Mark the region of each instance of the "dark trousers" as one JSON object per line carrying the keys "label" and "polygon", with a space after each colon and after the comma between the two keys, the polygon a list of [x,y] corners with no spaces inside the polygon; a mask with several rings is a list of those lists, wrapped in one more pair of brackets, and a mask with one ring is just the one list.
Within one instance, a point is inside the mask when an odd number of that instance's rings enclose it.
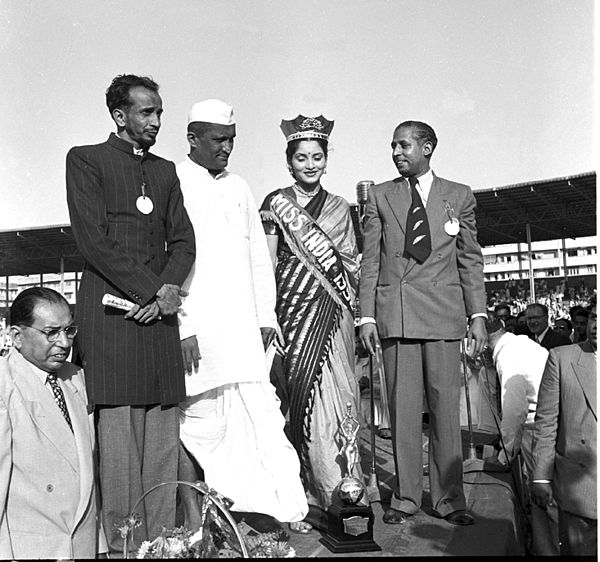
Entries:
{"label": "dark trousers", "polygon": [[119,523],[133,511],[141,516],[142,525],[134,531],[134,545],[129,538],[129,551],[137,549],[144,540],[153,539],[159,534],[163,525],[168,528],[175,527],[176,486],[163,486],[152,492],[135,507],[136,502],[153,486],[162,482],[177,480],[179,442],[178,406],[161,407],[162,406],[135,406],[99,407],[97,414],[97,432],[99,455],[99,470],[102,507],[102,519],[110,552],[123,552],[123,541],[119,533],[115,531],[115,525]]}
{"label": "dark trousers", "polygon": [[394,458],[397,481],[390,507],[412,514],[421,507],[423,470],[422,455],[422,421],[423,393],[425,392],[429,413],[430,432],[429,441],[429,477],[433,507],[441,517],[466,506],[463,488],[462,449],[460,430],[460,342],[456,340],[447,341],[391,338],[381,340],[388,393]]}

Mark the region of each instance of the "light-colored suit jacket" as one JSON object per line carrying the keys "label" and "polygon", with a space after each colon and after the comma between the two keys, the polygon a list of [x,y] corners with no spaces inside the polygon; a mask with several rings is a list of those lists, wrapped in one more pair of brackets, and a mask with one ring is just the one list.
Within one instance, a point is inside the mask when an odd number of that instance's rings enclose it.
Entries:
{"label": "light-colored suit jacket", "polygon": [[[361,265],[360,294],[361,316],[376,318],[379,337],[384,338],[397,337],[427,339],[459,339],[465,336],[467,315],[486,312],[482,253],[476,237],[475,210],[476,203],[473,193],[468,186],[434,176],[426,208],[431,233],[432,253],[422,265],[404,253],[406,219],[412,200],[406,181],[400,178],[376,186],[370,190],[365,215],[363,256]],[[444,226],[452,217],[458,219],[460,226],[459,233],[454,236],[446,232]]]}
{"label": "light-colored suit jacket", "polygon": [[56,374],[64,395],[73,428],[71,432],[51,393],[34,371],[33,365],[23,358],[17,350],[13,350],[0,361],[0,559],[45,558],[89,558],[107,549],[98,516],[94,472],[94,434],[93,421],[88,413],[83,372],[67,362]]}
{"label": "light-colored suit jacket", "polygon": [[552,480],[553,493],[558,504],[562,509],[571,513],[593,519],[597,519],[597,440],[596,382],[597,378],[596,361],[591,344],[587,342],[553,348],[550,352],[539,390],[534,432],[534,480]]}

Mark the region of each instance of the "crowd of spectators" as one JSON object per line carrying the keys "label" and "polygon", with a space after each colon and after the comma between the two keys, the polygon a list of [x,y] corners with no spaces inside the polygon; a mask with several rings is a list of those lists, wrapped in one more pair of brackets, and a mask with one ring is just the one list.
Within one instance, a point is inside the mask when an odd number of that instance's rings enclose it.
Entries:
{"label": "crowd of spectators", "polygon": [[[554,325],[558,319],[570,319],[572,309],[576,307],[588,307],[591,299],[597,289],[589,287],[583,280],[578,285],[562,282],[553,285],[553,281],[547,280],[535,280],[535,302],[545,305],[548,309],[550,325]],[[524,312],[531,300],[529,285],[527,280],[520,281],[510,280],[501,289],[487,290],[487,299],[488,309],[492,310],[500,304],[508,305],[511,316],[518,317],[520,313]]]}

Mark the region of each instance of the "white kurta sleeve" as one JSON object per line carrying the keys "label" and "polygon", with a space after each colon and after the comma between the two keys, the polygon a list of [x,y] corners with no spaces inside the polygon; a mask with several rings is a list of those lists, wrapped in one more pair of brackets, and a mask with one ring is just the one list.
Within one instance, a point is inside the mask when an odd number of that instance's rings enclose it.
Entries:
{"label": "white kurta sleeve", "polygon": [[198,289],[194,289],[194,281],[196,265],[195,262],[181,288],[188,293],[188,296],[183,298],[183,302],[179,309],[178,314],[179,327],[180,335],[180,339],[183,340],[189,337],[196,335],[197,331],[194,321],[194,316],[192,312],[194,309],[194,302]]}
{"label": "white kurta sleeve", "polygon": [[250,253],[252,275],[254,286],[257,315],[260,327],[271,327],[275,328],[277,324],[275,311],[276,299],[276,289],[272,263],[268,248],[265,234],[255,201],[247,184],[245,184]]}
{"label": "white kurta sleeve", "polygon": [[[527,378],[518,368],[518,362],[504,356],[499,359],[497,367],[501,382],[501,398],[502,410],[501,433],[503,442],[510,461],[520,448],[524,426],[528,414],[529,402],[527,398],[527,391],[528,387]],[[504,462],[504,454],[500,454],[499,459]]]}

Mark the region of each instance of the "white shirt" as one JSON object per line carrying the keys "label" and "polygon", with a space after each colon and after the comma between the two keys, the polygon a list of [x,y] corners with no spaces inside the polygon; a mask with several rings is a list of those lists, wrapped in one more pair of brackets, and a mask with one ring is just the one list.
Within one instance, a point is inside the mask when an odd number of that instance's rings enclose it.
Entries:
{"label": "white shirt", "polygon": [[519,447],[524,426],[534,423],[539,387],[548,356],[548,351],[525,335],[517,335],[507,332],[500,337],[494,349],[493,358],[501,385],[501,399],[502,411],[501,434],[508,453],[512,456]]}
{"label": "white shirt", "polygon": [[[426,173],[421,176],[417,178],[416,188],[424,205],[426,207],[433,180],[433,173],[430,168]],[[410,186],[407,179],[405,177],[407,189],[410,191]]]}
{"label": "white shirt", "polygon": [[176,166],[187,210],[194,228],[196,241],[196,261],[182,288],[189,292],[179,313],[181,339],[196,335],[202,357],[198,373],[186,374],[186,385],[188,397],[228,383],[269,380],[259,327],[273,327],[277,325],[275,312],[276,290],[272,264],[258,210],[247,183],[237,175],[225,171],[214,177],[204,168],[188,158]]}

